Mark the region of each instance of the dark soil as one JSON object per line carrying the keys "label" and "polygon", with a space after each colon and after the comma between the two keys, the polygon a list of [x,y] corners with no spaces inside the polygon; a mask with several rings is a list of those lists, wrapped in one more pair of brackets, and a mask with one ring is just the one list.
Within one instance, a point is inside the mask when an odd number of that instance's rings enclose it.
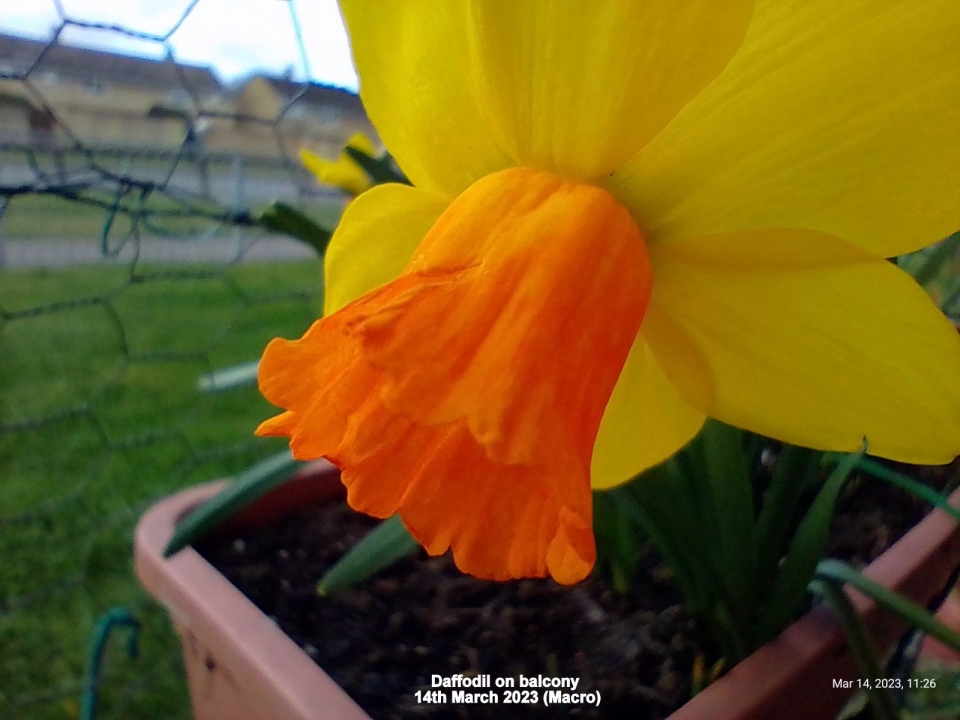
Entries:
{"label": "dark soil", "polygon": [[[881,554],[924,516],[929,510],[929,506],[915,495],[900,490],[882,481],[870,477],[854,476],[849,482],[838,503],[837,513],[832,521],[830,534],[825,552],[826,556],[844,560],[859,568],[864,567]],[[940,491],[955,477],[960,464],[959,460],[948,466],[914,466],[890,462],[884,463],[892,468]]]}
{"label": "dark soil", "polygon": [[[596,574],[575,587],[561,587],[546,579],[496,583],[464,577],[447,557],[427,558],[424,553],[396,564],[359,589],[348,590],[332,598],[319,598],[314,590],[320,575],[375,524],[341,503],[301,509],[273,527],[207,540],[197,549],[291,637],[374,718],[410,718],[557,717],[557,711],[538,705],[512,711],[511,707],[417,703],[416,690],[430,690],[431,675],[489,675],[494,679],[540,676],[580,678],[579,691],[600,691],[601,706],[575,705],[561,715],[584,718],[663,718],[690,698],[692,668],[697,655],[710,651],[686,613],[671,575],[650,547],[643,548],[636,582],[627,596],[616,593]],[[874,479],[852,480],[839,506],[827,554],[864,566],[921,518],[928,508],[917,499]],[[909,473],[934,486],[942,486],[948,476],[946,469],[912,468]]]}

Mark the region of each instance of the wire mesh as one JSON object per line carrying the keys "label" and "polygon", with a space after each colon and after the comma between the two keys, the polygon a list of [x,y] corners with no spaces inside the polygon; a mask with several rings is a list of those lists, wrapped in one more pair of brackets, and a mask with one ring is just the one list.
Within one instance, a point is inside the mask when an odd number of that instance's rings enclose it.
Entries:
{"label": "wire mesh", "polygon": [[[252,429],[271,412],[252,386],[219,393],[199,390],[198,378],[217,368],[255,359],[271,336],[298,336],[318,313],[322,273],[313,249],[266,232],[257,223],[257,212],[275,198],[296,204],[323,224],[336,222],[343,199],[334,189],[320,187],[302,171],[295,155],[302,145],[329,155],[356,129],[370,129],[357,98],[344,91],[286,78],[254,77],[237,88],[224,87],[210,70],[178,61],[171,40],[197,10],[198,0],[182,3],[170,25],[150,31],[73,16],[56,0],[57,22],[47,42],[0,37],[0,468],[0,718],[79,718],[88,640],[98,617],[113,605],[129,607],[143,625],[140,659],[132,660],[108,644],[99,691],[101,718],[174,718],[190,716],[179,650],[163,613],[139,588],[132,572],[131,537],[136,518],[156,499],[189,484],[233,473],[283,446],[252,437]],[[77,29],[153,46],[158,60],[134,59],[74,47],[67,42]],[[298,45],[304,78],[310,72],[295,3],[258,0],[286,17]]]}

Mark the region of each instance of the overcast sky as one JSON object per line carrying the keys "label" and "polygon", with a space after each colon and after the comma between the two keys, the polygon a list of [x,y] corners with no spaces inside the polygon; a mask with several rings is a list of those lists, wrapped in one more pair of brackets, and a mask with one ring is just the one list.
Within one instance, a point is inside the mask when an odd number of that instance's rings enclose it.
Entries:
{"label": "overcast sky", "polygon": [[[266,71],[279,74],[292,67],[296,79],[310,77],[321,82],[357,89],[357,78],[351,62],[347,38],[335,0],[197,0],[197,4],[169,41],[178,62],[212,66],[225,81],[234,81],[255,71]],[[136,31],[159,35],[167,34],[190,4],[192,0],[60,0],[68,19],[123,26]],[[38,39],[48,38],[61,19],[53,0],[0,0],[0,32]],[[62,42],[157,57],[165,52],[162,44],[142,41],[113,32],[67,26],[61,36]],[[291,14],[291,6],[299,19],[309,68],[305,68],[299,50]]]}

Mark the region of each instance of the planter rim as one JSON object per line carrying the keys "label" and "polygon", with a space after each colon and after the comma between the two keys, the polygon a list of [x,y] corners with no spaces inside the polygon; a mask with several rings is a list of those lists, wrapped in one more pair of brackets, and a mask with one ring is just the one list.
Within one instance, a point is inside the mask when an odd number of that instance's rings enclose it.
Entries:
{"label": "planter rim", "polygon": [[[142,516],[135,533],[135,569],[142,583],[169,611],[174,620],[195,633],[211,652],[230,667],[240,684],[267,682],[274,699],[291,709],[291,720],[316,719],[318,707],[343,720],[369,720],[369,716],[298,646],[282,630],[191,547],[164,561],[161,554],[178,520],[224,487],[227,481],[214,481],[180,491],[159,501]],[[815,717],[808,713],[784,714],[787,708],[822,705],[821,701],[803,695],[798,686],[819,678],[823,684],[817,695],[829,696],[837,711],[851,692],[834,689],[830,680],[857,678],[841,628],[826,607],[816,607],[669,716],[669,720],[765,720],[772,717]],[[960,526],[946,513],[936,508],[863,571],[868,578],[926,603],[945,587],[950,572],[960,564]],[[885,642],[902,634],[906,624],[877,607],[875,603],[853,589],[847,590],[872,635]],[[266,669],[249,659],[250,646],[258,646],[258,655],[279,658]],[[337,477],[337,468],[325,462],[313,469],[314,474]],[[949,496],[950,505],[960,506],[960,488]],[[205,601],[215,595],[219,601],[215,608]]]}
{"label": "planter rim", "polygon": [[[177,522],[199,504],[213,496],[228,484],[226,480],[219,480],[192,487],[165,498],[154,505],[142,516],[135,530],[134,561],[136,573],[144,587],[167,608],[173,620],[196,635],[220,664],[228,668],[238,687],[262,687],[269,695],[267,702],[290,710],[281,717],[299,720],[315,719],[320,707],[332,717],[348,720],[369,720],[369,716],[271,620],[190,546],[168,559],[163,559],[163,551]],[[249,649],[256,646],[259,656],[270,657],[270,663],[253,662]],[[336,474],[336,468],[331,465],[312,472],[327,475]]]}
{"label": "planter rim", "polygon": [[[797,679],[804,667],[811,669],[803,676],[820,680],[819,695],[835,697],[835,713],[853,690],[841,696],[832,680],[859,678],[846,644],[846,635],[827,607],[819,605],[793,623],[779,635],[735,666],[719,681],[712,684],[669,716],[669,720],[761,720],[786,716],[788,706],[818,705],[818,698],[804,697],[796,690]],[[862,571],[865,577],[908,596],[926,606],[943,591],[953,570],[960,565],[960,525],[946,512],[935,508],[910,530]],[[848,596],[874,639],[882,638],[881,646],[900,636],[906,628],[906,622],[880,608],[871,600],[854,589],[847,587]],[[960,506],[959,487],[947,498],[953,507]],[[805,717],[804,712],[795,712],[788,717]]]}

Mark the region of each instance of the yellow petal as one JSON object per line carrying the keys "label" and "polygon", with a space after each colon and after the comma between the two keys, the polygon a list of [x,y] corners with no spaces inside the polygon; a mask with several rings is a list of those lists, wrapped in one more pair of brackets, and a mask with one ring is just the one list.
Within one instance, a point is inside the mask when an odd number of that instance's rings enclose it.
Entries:
{"label": "yellow petal", "polygon": [[320,183],[340,188],[353,195],[358,195],[368,189],[371,185],[370,178],[362,168],[348,155],[343,151],[335,162],[327,160],[303,148],[300,152],[301,162],[316,178]]}
{"label": "yellow petal", "polygon": [[341,4],[360,81],[360,92],[363,103],[383,142],[411,181],[417,186],[452,198],[481,177],[513,164],[496,145],[482,116],[472,88],[469,54],[465,45],[468,8],[465,3],[427,0],[394,0],[374,3],[367,0],[341,0]]}
{"label": "yellow petal", "polygon": [[656,275],[649,319],[659,317],[662,325],[673,323],[678,332],[647,335],[655,354],[677,387],[704,385],[703,370],[689,360],[689,348],[675,338],[688,338],[706,364],[711,397],[690,392],[686,399],[720,420],[789,442],[826,450],[856,451],[866,436],[872,454],[913,463],[945,463],[960,453],[960,335],[913,280],[894,265],[834,239],[808,232],[773,231],[742,235],[716,235],[660,244],[650,248]]}
{"label": "yellow petal", "polygon": [[325,291],[324,314],[328,315],[365,293],[395,279],[400,273],[427,232],[446,207],[447,203],[413,187],[396,184],[386,184],[377,186],[355,199],[346,209],[326,251],[325,260]]}
{"label": "yellow petal", "polygon": [[623,3],[619,0],[530,0],[526,2],[435,2],[431,0],[394,0],[384,3],[344,0],[341,4],[350,34],[364,104],[386,145],[416,185],[456,195],[479,177],[518,163],[581,178],[595,178],[610,172],[630,157],[725,66],[744,37],[754,0],[690,0],[679,5],[668,0]]}
{"label": "yellow petal", "polygon": [[623,483],[642,471],[667,459],[697,434],[705,419],[705,415],[692,407],[680,397],[661,369],[641,333],[635,342],[606,408],[595,444],[591,467],[591,483],[594,489],[605,489]]}
{"label": "yellow petal", "polygon": [[810,228],[841,237],[885,258],[926,246],[960,228],[960,4],[953,0],[897,2],[890,0],[766,0],[758,3],[753,23],[742,47],[722,75],[686,107],[671,124],[610,181],[608,186],[629,206],[651,241],[719,232],[776,227]]}
{"label": "yellow petal", "polygon": [[[627,160],[654,135],[725,66],[745,36],[754,0],[627,1],[617,0],[547,0],[512,2],[477,0],[471,4],[470,31],[473,37],[474,74],[479,80],[480,103],[502,148],[520,164],[587,179],[607,175]],[[463,53],[464,30],[452,26],[446,46],[453,53]],[[439,3],[429,3],[431,13]]]}

